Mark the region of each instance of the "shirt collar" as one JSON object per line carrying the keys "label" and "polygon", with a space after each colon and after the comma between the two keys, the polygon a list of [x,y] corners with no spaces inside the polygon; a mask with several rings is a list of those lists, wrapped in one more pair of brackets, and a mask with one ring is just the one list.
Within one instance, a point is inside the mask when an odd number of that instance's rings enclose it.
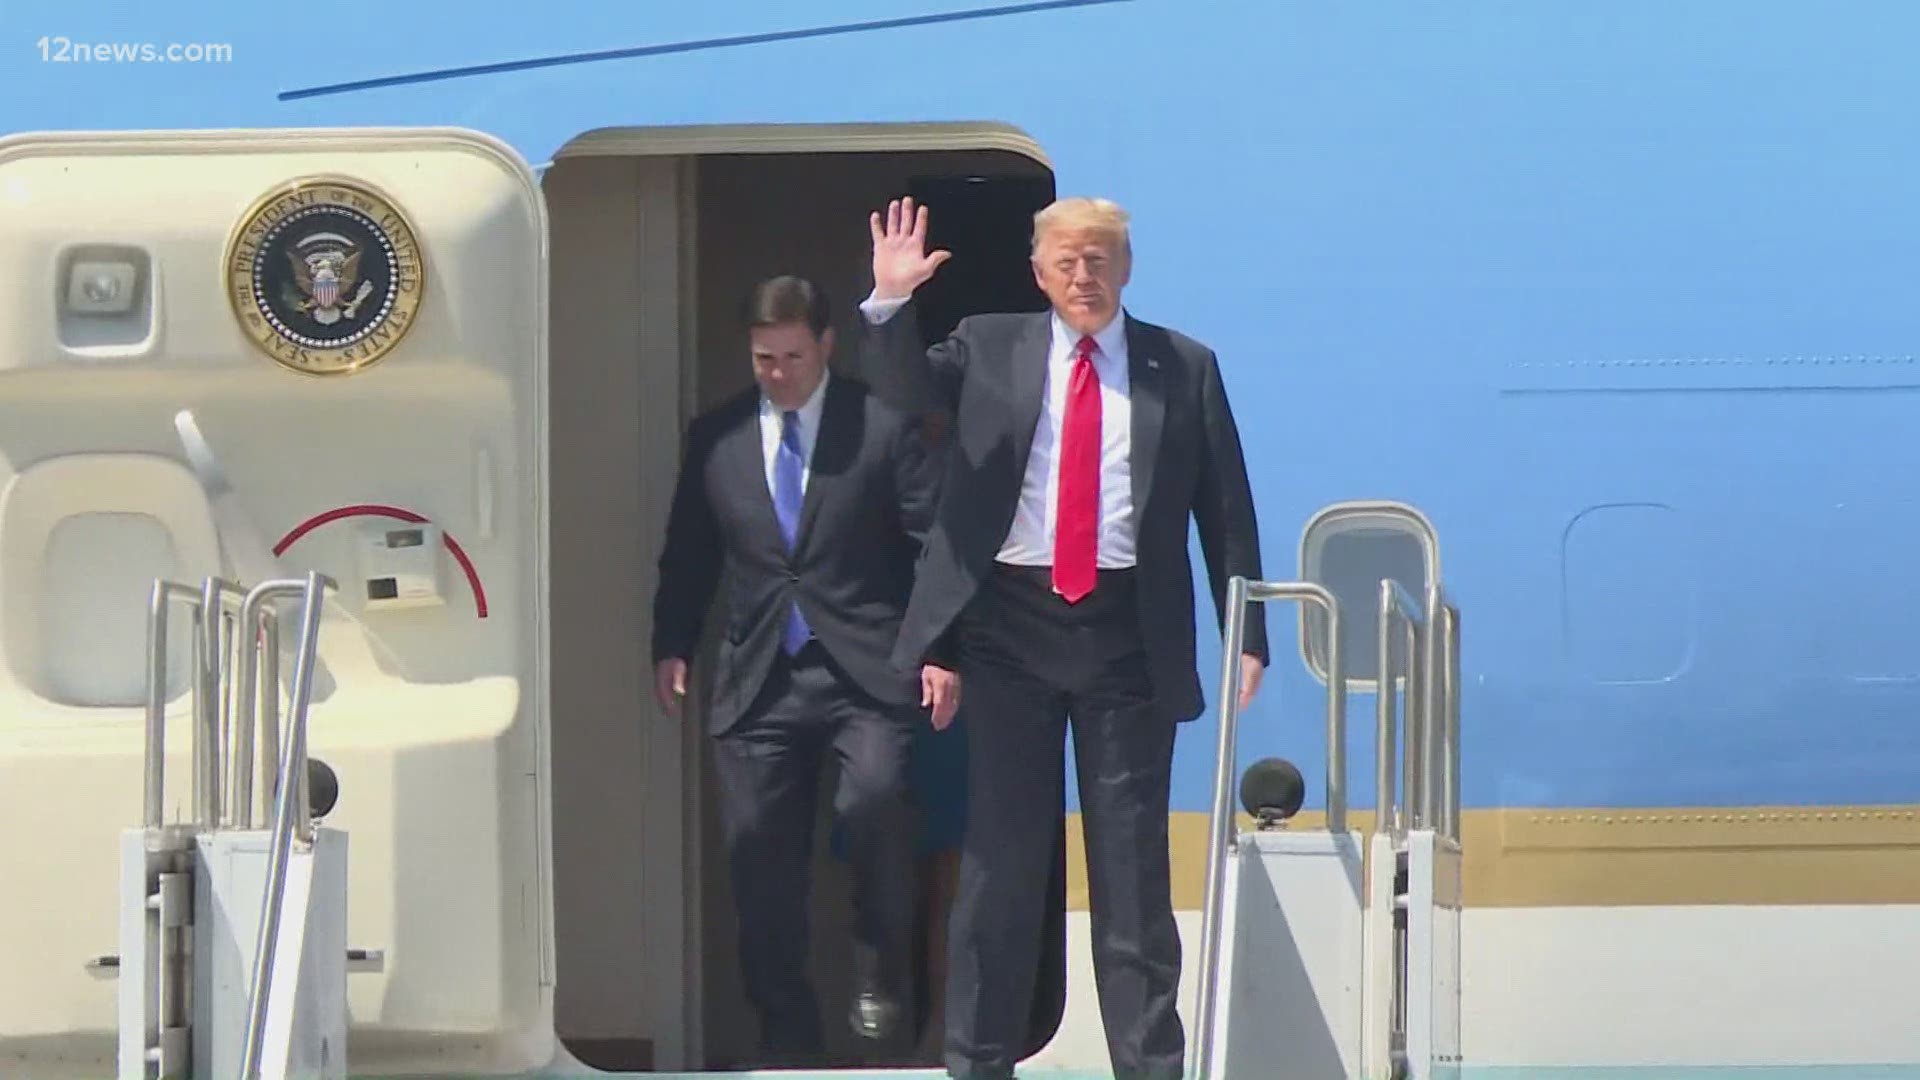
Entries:
{"label": "shirt collar", "polygon": [[[1124,355],[1126,313],[1123,307],[1101,330],[1093,335],[1099,355],[1112,359],[1118,359]],[[1055,349],[1055,355],[1068,362],[1074,358],[1081,335],[1066,324],[1056,310],[1051,313],[1052,334],[1056,345],[1064,347]]]}
{"label": "shirt collar", "polygon": [[[823,370],[822,377],[814,392],[798,410],[800,425],[803,432],[817,431],[827,387],[832,378],[830,370]],[[778,418],[781,411],[763,393],[761,397],[761,409],[764,414],[770,414]]]}

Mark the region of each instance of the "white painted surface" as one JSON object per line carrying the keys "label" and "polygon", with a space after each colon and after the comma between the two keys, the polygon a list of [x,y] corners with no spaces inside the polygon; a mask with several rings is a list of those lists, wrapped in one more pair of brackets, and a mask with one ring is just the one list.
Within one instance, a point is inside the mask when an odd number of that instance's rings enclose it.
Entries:
{"label": "white painted surface", "polygon": [[[1361,1060],[1363,957],[1362,841],[1357,833],[1338,838],[1324,832],[1288,833],[1247,834],[1237,856],[1228,863],[1227,897],[1231,897],[1225,919],[1211,1076],[1228,1078],[1258,1075],[1278,1080],[1331,1080],[1358,1075]],[[1195,952],[1187,961],[1197,968],[1203,959]]]}
{"label": "white painted surface", "polygon": [[1457,844],[1424,829],[1411,831],[1408,838],[1407,981],[1407,1051],[1412,1080],[1425,1080],[1456,1075],[1460,1060],[1460,964],[1461,854]]}
{"label": "white painted surface", "polygon": [[[263,1041],[262,1076],[268,1079],[296,1075],[316,1080],[342,1080],[346,1074],[346,973],[347,837],[336,829],[318,829],[311,850],[294,850],[289,857],[282,915],[277,929],[272,990]],[[240,1076],[264,893],[270,876],[270,833],[257,831],[212,833],[199,841],[195,929],[196,1055],[214,1076]]]}
{"label": "white painted surface", "polygon": [[1364,943],[1365,950],[1363,986],[1363,1074],[1369,1077],[1387,1076],[1391,1067],[1393,1012],[1392,978],[1396,962],[1392,904],[1396,859],[1392,837],[1376,832],[1368,839],[1368,864]]}
{"label": "white painted surface", "polygon": [[1466,909],[1462,925],[1463,1054],[1474,1065],[1682,1065],[1920,1063],[1920,1022],[1916,1022],[1913,958],[1920,955],[1920,906],[1866,906]]}
{"label": "white painted surface", "polygon": [[288,1039],[289,1063],[285,1075],[312,1080],[343,1080],[348,1075],[347,954],[350,947],[346,929],[349,884],[347,874],[349,841],[345,834],[333,829],[318,829],[312,851],[301,856],[307,864],[306,917],[296,928],[283,927],[283,939],[279,956],[301,958],[297,969],[276,971],[277,976],[296,982]]}
{"label": "white painted surface", "polygon": [[[1920,956],[1920,906],[1804,906],[1492,909],[1465,909],[1461,929],[1461,1049],[1467,1066],[1594,1067],[1882,1064],[1920,1066],[1920,1023],[1915,1022],[1911,957]],[[1058,1035],[1031,1063],[1044,1068],[1105,1068],[1105,1043],[1093,989],[1088,915],[1068,914],[1068,1005]],[[1200,930],[1199,912],[1177,912],[1183,943],[1181,1015],[1191,1025]]]}
{"label": "white painted surface", "polygon": [[[178,1005],[171,995],[190,998],[191,990],[171,990],[166,984],[164,953],[177,946],[178,934],[167,940],[173,919],[172,902],[160,899],[163,856],[149,855],[147,832],[141,828],[123,831],[119,849],[119,935],[116,1010],[120,1020],[115,1051],[118,1080],[142,1080],[149,1075],[148,1050],[159,1051],[163,1024]],[[183,911],[177,918],[191,919],[191,887],[180,890]],[[169,1052],[191,1057],[191,1046],[182,1046]],[[188,1017],[185,1024],[172,1026],[175,1032],[191,1024]]]}

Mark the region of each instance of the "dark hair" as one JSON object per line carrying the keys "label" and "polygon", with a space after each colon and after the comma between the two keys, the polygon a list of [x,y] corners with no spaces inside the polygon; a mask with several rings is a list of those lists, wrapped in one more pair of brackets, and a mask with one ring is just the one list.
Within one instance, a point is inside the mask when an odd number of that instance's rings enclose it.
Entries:
{"label": "dark hair", "polygon": [[809,280],[795,275],[784,275],[763,281],[754,287],[746,300],[743,322],[750,328],[804,321],[817,339],[831,326],[831,311],[825,294]]}

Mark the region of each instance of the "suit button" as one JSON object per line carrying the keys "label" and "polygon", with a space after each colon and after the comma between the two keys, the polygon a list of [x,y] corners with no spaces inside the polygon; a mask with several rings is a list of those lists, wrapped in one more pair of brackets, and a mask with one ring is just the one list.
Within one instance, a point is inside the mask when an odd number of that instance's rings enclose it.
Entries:
{"label": "suit button", "polygon": [[800,579],[799,575],[797,571],[789,570],[787,575],[788,579],[791,583],[798,584]]}

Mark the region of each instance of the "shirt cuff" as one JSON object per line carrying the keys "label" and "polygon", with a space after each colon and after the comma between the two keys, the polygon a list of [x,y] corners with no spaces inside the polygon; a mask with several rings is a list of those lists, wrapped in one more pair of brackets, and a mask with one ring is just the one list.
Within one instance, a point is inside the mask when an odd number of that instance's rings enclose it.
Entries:
{"label": "shirt cuff", "polygon": [[870,324],[879,325],[888,321],[910,298],[904,297],[882,299],[872,294],[858,306]]}

